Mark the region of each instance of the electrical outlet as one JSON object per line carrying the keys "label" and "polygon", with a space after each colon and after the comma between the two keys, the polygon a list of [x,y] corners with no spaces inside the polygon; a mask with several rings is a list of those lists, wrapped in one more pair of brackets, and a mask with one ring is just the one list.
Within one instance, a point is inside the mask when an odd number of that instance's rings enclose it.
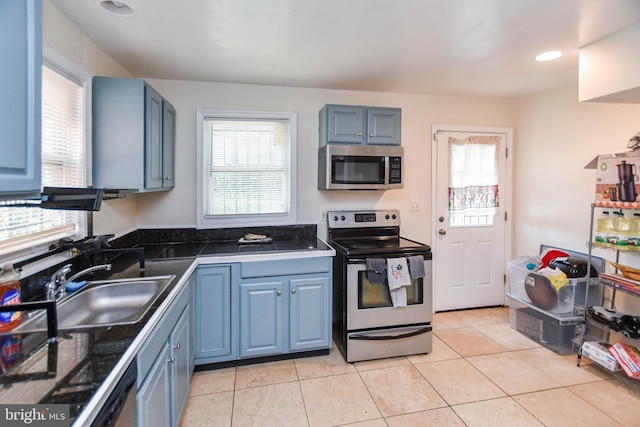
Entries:
{"label": "electrical outlet", "polygon": [[419,212],[420,210],[419,201],[415,200],[411,200],[410,203],[410,211],[413,212]]}

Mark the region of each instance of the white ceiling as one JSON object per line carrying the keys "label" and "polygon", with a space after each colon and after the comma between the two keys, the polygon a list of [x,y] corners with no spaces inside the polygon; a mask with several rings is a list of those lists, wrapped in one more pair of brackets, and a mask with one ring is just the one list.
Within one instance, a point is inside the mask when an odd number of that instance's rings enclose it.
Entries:
{"label": "white ceiling", "polygon": [[[136,10],[132,17],[118,17],[103,11],[98,0],[49,0],[105,51],[137,77],[389,92],[517,98],[532,93],[578,82],[578,48],[640,21],[640,0],[124,0]],[[562,59],[546,63],[535,63],[534,55],[549,49],[563,50]]]}

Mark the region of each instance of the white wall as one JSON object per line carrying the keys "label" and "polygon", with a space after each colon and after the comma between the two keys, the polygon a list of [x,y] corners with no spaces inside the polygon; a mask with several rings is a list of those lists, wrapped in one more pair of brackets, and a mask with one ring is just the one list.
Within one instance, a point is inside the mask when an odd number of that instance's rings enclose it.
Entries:
{"label": "white wall", "polygon": [[[160,227],[195,226],[196,220],[195,180],[196,152],[196,109],[258,110],[263,111],[295,111],[298,117],[298,223],[319,223],[323,232],[325,227],[323,213],[331,209],[396,208],[401,210],[403,235],[429,243],[431,231],[430,193],[431,179],[431,125],[435,123],[444,124],[513,127],[515,123],[514,102],[505,100],[379,93],[212,83],[149,79],[149,83],[174,105],[177,112],[176,135],[176,188],[170,192],[137,195],[139,211],[138,223],[139,227]],[[317,191],[317,160],[319,111],[326,103],[398,107],[402,108],[402,144],[405,150],[405,184],[403,189],[386,191]],[[409,200],[419,200],[421,208],[420,212],[409,212]]]}
{"label": "white wall", "polygon": [[578,103],[578,86],[572,86],[533,95],[519,101],[517,107],[517,122],[514,139],[514,189],[513,256],[538,254],[540,244],[549,244],[586,253],[589,233],[590,205],[595,199],[595,170],[587,170],[583,167],[599,154],[629,151],[626,146],[629,139],[640,130],[640,104]]}

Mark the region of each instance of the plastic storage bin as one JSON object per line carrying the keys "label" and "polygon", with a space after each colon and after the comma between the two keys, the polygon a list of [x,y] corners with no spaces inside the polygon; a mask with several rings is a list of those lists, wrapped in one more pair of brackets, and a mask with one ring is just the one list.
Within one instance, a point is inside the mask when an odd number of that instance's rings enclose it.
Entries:
{"label": "plastic storage bin", "polygon": [[[511,294],[516,295],[520,300],[535,306],[550,313],[565,316],[571,316],[575,314],[574,306],[584,307],[587,278],[572,279],[565,285],[557,289],[553,286],[548,278],[527,268],[527,265],[534,263],[536,259],[528,256],[523,256],[508,262],[508,268],[511,286]],[[597,278],[590,278],[589,283],[590,288],[587,306],[602,305],[598,297],[602,286]]]}
{"label": "plastic storage bin", "polygon": [[559,354],[568,354],[577,353],[580,343],[581,336],[583,329],[580,316],[562,317],[555,316],[548,314],[543,311],[524,303],[517,295],[507,294],[509,306],[510,320],[510,326],[519,332]]}
{"label": "plastic storage bin", "polygon": [[536,265],[537,261],[536,257],[526,256],[522,256],[510,261],[507,264],[509,274],[511,289],[511,293],[519,296],[523,300],[530,303],[531,301],[526,293],[524,281],[528,273],[533,271],[527,268],[528,265]]}
{"label": "plastic storage bin", "polygon": [[[522,298],[521,294],[517,294],[523,301],[530,302],[535,306],[549,313],[564,316],[571,316],[576,314],[575,307],[584,307],[585,303],[585,295],[587,284],[586,278],[580,279],[569,279],[567,284],[557,289],[553,287],[548,277],[530,271],[525,278],[524,285],[527,298]],[[587,307],[597,305],[601,305],[600,295],[602,286],[599,282],[598,278],[592,278],[588,281],[590,287]]]}

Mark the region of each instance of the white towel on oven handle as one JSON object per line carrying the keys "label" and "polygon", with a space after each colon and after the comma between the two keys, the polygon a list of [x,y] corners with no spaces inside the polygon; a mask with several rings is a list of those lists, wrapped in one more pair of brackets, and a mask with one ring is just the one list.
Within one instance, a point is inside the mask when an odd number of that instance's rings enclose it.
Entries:
{"label": "white towel on oven handle", "polygon": [[407,305],[406,286],[411,285],[411,280],[406,258],[387,258],[387,280],[391,298],[394,307],[403,307]]}

